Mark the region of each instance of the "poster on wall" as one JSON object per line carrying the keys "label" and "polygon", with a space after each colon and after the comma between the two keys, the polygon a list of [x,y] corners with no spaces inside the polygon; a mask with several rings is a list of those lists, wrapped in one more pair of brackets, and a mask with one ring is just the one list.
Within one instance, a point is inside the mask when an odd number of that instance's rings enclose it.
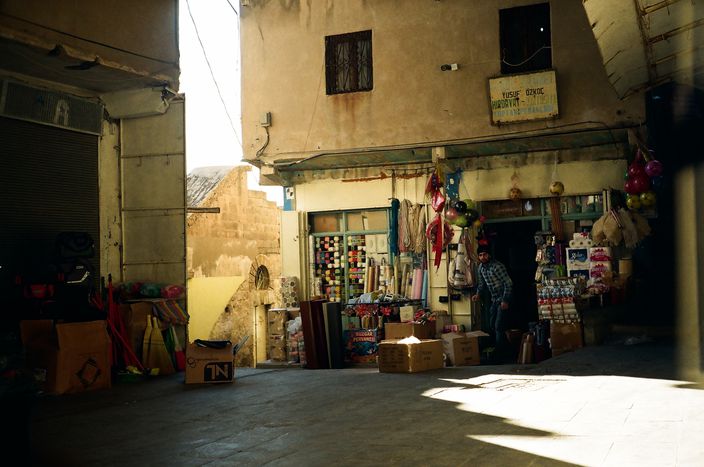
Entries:
{"label": "poster on wall", "polygon": [[489,83],[492,124],[501,124],[534,120],[554,118],[559,115],[556,85],[556,78],[554,69],[545,71],[490,78]]}

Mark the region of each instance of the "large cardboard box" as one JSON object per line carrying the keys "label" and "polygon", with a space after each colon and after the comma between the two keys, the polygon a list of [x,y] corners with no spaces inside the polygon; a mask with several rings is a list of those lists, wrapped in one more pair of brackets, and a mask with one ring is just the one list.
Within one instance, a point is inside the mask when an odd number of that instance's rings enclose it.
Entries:
{"label": "large cardboard box", "polygon": [[435,323],[430,321],[425,323],[415,323],[411,322],[403,323],[392,323],[388,322],[384,324],[384,332],[385,330],[384,340],[391,340],[414,336],[420,339],[431,339],[435,338]]}
{"label": "large cardboard box", "polygon": [[474,332],[456,333],[447,333],[442,335],[443,350],[449,362],[453,366],[463,366],[480,365],[479,337],[488,336],[487,333],[480,331],[472,331]]}
{"label": "large cardboard box", "polygon": [[434,369],[443,368],[444,364],[443,359],[443,349],[441,340],[430,339],[432,340],[422,340],[418,343],[401,343],[397,340],[384,340],[379,344],[378,357],[378,366],[380,372],[402,373],[412,373],[426,371]]}
{"label": "large cardboard box", "polygon": [[550,340],[552,355],[555,356],[583,347],[582,322],[562,323],[552,321],[550,327]]}
{"label": "large cardboard box", "polygon": [[58,394],[73,393],[111,387],[111,340],[104,320],[86,322],[64,323],[56,323],[52,320],[29,320],[20,322],[21,337],[26,354],[27,365],[33,370],[43,390],[48,393]]}
{"label": "large cardboard box", "polygon": [[230,383],[234,381],[235,375],[235,368],[233,352],[233,346],[230,342],[222,348],[214,348],[201,346],[194,343],[188,343],[186,354],[185,384],[214,383]]}

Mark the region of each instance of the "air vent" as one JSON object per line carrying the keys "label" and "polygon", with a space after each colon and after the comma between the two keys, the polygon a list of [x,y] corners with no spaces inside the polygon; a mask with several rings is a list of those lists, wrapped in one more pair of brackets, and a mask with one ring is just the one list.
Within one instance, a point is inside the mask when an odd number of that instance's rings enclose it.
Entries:
{"label": "air vent", "polygon": [[101,104],[68,94],[31,87],[20,83],[6,80],[0,81],[2,92],[0,102],[0,115],[7,117],[64,128],[80,132],[99,135],[101,131],[103,108]]}

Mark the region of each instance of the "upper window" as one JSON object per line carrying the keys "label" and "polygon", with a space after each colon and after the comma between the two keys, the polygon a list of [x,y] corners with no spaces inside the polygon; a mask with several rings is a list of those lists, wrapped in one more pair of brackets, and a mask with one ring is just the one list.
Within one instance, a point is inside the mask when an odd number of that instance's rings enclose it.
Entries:
{"label": "upper window", "polygon": [[552,67],[551,56],[550,7],[549,3],[539,4],[500,10],[500,30],[501,70],[502,74],[519,73],[547,69]]}
{"label": "upper window", "polygon": [[326,90],[327,95],[360,91],[370,91],[373,87],[372,60],[372,47],[371,30],[325,37]]}

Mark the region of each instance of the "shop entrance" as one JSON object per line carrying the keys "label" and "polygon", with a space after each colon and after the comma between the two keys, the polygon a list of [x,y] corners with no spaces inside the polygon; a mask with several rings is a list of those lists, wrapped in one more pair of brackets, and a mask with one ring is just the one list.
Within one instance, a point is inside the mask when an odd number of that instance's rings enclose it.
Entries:
{"label": "shop entrance", "polygon": [[512,221],[485,225],[485,229],[490,241],[493,257],[505,265],[514,285],[513,303],[511,303],[512,312],[508,324],[509,328],[528,330],[528,323],[538,321],[535,280],[535,273],[537,265],[535,261],[536,248],[534,241],[534,234],[541,230],[541,223],[538,219],[528,221]]}

